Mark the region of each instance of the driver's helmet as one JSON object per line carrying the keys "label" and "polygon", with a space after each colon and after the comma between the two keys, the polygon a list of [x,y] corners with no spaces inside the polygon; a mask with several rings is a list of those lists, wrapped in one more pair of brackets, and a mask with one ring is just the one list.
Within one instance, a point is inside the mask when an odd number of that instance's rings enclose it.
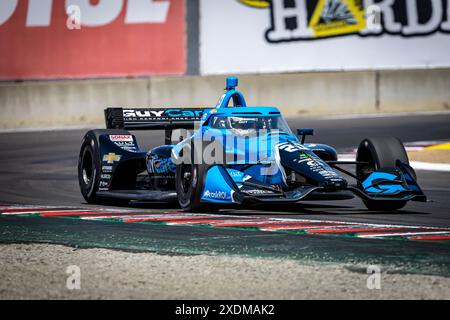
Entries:
{"label": "driver's helmet", "polygon": [[239,135],[249,135],[254,134],[257,132],[258,126],[258,118],[242,117],[228,117],[229,127],[234,134]]}

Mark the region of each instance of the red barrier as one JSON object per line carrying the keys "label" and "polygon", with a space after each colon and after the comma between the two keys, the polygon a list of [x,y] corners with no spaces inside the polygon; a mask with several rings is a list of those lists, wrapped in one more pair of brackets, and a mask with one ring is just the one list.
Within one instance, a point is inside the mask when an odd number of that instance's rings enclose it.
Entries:
{"label": "red barrier", "polygon": [[[164,74],[169,75],[183,74],[186,68],[185,55],[185,0],[25,0],[2,0],[0,18],[0,80],[36,79],[79,78],[152,75]],[[65,6],[76,4],[81,10],[81,29],[69,29],[75,20],[69,18]]]}

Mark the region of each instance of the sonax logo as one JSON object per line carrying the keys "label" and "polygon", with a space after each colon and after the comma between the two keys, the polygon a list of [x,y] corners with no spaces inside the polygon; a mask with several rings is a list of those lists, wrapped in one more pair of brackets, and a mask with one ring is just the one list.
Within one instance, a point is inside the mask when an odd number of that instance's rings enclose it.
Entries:
{"label": "sonax logo", "polygon": [[132,135],[109,135],[110,140],[114,142],[133,142],[133,138]]}

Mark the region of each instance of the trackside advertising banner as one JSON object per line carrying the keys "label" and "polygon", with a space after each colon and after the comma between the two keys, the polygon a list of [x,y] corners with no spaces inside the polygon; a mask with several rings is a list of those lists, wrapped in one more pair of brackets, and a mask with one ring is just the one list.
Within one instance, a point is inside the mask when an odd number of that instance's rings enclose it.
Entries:
{"label": "trackside advertising banner", "polygon": [[0,80],[79,78],[152,75],[161,74],[183,74],[185,70],[185,0],[0,0]]}
{"label": "trackside advertising banner", "polygon": [[201,0],[201,74],[215,74],[268,72],[400,69],[450,67],[450,0]]}

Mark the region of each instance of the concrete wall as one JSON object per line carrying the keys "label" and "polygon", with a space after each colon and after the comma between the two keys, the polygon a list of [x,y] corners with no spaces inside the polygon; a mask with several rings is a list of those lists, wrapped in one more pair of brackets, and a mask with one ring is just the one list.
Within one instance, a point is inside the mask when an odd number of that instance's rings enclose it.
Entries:
{"label": "concrete wall", "polygon": [[[284,74],[282,75],[240,75],[240,88],[244,93],[249,105],[274,105],[279,107],[286,116],[335,115],[386,112],[437,111],[450,110],[450,69],[440,70],[362,72]],[[65,81],[48,81],[12,83],[6,82],[0,83],[0,129],[39,127],[62,127],[68,125],[80,125],[99,124],[103,122],[103,110],[106,106],[155,107],[200,106],[204,107],[214,105],[223,91],[225,80],[224,76],[201,77],[196,75],[182,77],[159,77],[136,79],[113,79]]]}
{"label": "concrete wall", "polygon": [[450,69],[445,70],[421,71],[389,71],[381,72],[380,77],[379,95],[380,97],[380,111],[385,112],[418,111],[446,110],[450,110]]}

